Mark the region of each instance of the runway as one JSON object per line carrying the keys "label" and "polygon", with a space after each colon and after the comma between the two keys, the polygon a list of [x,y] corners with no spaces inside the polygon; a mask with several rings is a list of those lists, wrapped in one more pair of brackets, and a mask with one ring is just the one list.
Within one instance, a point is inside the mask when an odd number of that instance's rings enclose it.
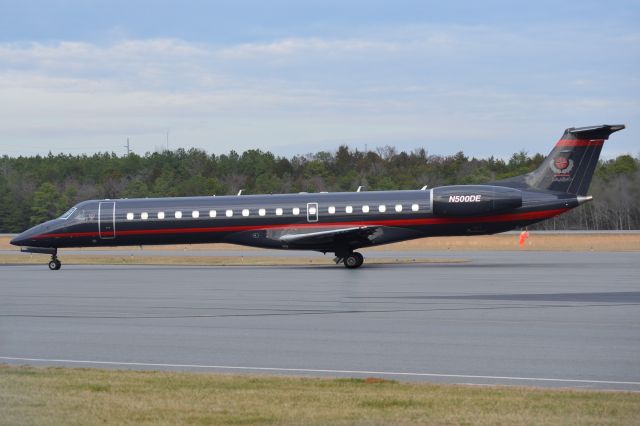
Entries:
{"label": "runway", "polygon": [[640,253],[498,252],[421,252],[420,257],[468,259],[466,263],[366,265],[357,271],[331,265],[315,267],[240,267],[64,266],[61,271],[49,271],[45,265],[0,266],[0,362],[15,364],[89,366],[112,368],[158,369],[350,377],[378,377],[448,383],[492,384],[632,390],[640,392]]}

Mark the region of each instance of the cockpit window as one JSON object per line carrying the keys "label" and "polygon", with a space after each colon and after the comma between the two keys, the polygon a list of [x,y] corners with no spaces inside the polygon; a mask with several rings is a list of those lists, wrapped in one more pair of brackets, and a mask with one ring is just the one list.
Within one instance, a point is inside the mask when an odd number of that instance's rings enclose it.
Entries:
{"label": "cockpit window", "polygon": [[62,215],[60,217],[61,219],[65,219],[65,220],[69,218],[77,209],[76,207],[73,207],[70,209]]}

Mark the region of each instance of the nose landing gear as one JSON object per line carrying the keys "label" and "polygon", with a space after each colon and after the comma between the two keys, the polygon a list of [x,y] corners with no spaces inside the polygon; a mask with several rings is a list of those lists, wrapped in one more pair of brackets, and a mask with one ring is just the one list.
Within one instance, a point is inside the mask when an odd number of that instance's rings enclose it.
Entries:
{"label": "nose landing gear", "polygon": [[61,267],[61,263],[58,258],[54,255],[53,255],[51,260],[48,264],[49,269],[52,270],[59,270]]}
{"label": "nose landing gear", "polygon": [[61,263],[57,257],[57,247],[22,247],[20,251],[23,253],[51,254],[51,259],[48,264],[49,270],[59,270],[61,267]]}

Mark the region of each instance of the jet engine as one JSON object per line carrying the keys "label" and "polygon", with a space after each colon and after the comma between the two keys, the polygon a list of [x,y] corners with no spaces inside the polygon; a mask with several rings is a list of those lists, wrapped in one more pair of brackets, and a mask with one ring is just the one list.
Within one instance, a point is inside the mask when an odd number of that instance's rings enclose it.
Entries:
{"label": "jet engine", "polygon": [[457,186],[447,186],[434,188],[432,194],[433,200],[433,214],[436,216],[472,216],[503,212],[518,208],[522,206],[522,195],[521,191],[517,189],[498,186],[486,185],[461,185]]}

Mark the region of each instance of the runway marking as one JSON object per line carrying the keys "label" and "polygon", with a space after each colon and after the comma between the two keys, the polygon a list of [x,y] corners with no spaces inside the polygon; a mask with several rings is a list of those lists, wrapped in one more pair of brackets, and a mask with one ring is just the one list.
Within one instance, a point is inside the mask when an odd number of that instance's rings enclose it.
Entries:
{"label": "runway marking", "polygon": [[545,382],[620,385],[631,385],[640,386],[640,382],[576,379],[550,378],[542,378],[503,376],[449,374],[410,372],[399,372],[356,370],[323,369],[266,367],[229,366],[217,365],[183,364],[159,363],[131,362],[85,360],[54,359],[0,356],[0,360],[40,362],[48,362],[78,364],[151,367],[187,368],[219,370],[235,370],[281,372],[308,373],[351,374],[420,377],[449,378],[476,379]]}

